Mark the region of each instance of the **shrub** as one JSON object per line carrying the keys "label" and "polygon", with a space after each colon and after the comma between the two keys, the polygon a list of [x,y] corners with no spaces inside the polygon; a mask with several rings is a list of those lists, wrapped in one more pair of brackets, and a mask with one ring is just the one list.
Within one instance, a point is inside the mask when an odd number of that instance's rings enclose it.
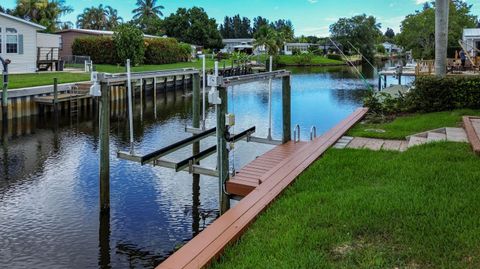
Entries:
{"label": "shrub", "polygon": [[460,108],[467,108],[476,109],[480,108],[480,77],[468,77],[448,77],[444,78],[430,77],[424,77],[418,78],[415,82],[415,86],[406,96],[406,101],[407,109],[411,111],[431,112],[449,110]]}
{"label": "shrub", "polygon": [[302,54],[301,50],[297,48],[293,48],[292,51],[292,55],[298,55]]}
{"label": "shrub", "polygon": [[376,47],[378,53],[385,54],[386,52],[386,50],[384,46],[380,44],[381,45],[377,45],[377,49]]}
{"label": "shrub", "polygon": [[327,57],[329,59],[335,60],[342,61],[342,56],[339,54],[328,54]]}
{"label": "shrub", "polygon": [[118,57],[117,54],[116,46],[111,37],[79,37],[74,40],[72,47],[72,51],[74,55],[81,55],[90,56],[93,62],[99,64],[117,64],[121,62]]}
{"label": "shrub", "polygon": [[121,24],[116,30],[113,36],[113,40],[115,44],[117,54],[122,63],[126,62],[127,59],[130,59],[133,65],[137,65],[143,63],[145,51],[144,36],[141,30],[134,26],[129,24]]}
{"label": "shrub", "polygon": [[145,64],[166,64],[185,61],[189,60],[191,56],[191,46],[183,43],[179,44],[176,39],[170,38],[159,38],[155,39],[149,39],[145,41],[146,46],[145,55]]}
{"label": "shrub", "polygon": [[312,62],[314,55],[311,53],[301,53],[303,54],[295,55],[294,57],[294,61],[296,64],[307,65],[312,64]]}

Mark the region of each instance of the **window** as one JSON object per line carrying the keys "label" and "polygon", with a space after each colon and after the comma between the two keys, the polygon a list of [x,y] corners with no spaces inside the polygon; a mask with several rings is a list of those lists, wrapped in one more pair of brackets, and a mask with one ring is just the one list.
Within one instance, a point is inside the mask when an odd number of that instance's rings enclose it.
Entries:
{"label": "window", "polygon": [[6,53],[18,53],[18,37],[17,30],[13,28],[6,28]]}

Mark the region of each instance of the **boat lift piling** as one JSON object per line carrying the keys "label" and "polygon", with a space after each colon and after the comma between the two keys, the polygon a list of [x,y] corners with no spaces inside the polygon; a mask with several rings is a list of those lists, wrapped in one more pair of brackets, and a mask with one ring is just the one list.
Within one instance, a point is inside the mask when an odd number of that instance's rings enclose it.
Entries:
{"label": "boat lift piling", "polygon": [[[143,165],[150,164],[175,170],[176,172],[185,171],[195,175],[204,175],[218,178],[219,186],[220,213],[222,214],[229,209],[231,196],[225,190],[225,185],[230,176],[229,169],[229,154],[227,146],[231,143],[235,143],[241,140],[274,145],[285,143],[291,140],[291,101],[290,72],[283,70],[262,73],[228,77],[218,76],[218,62],[215,63],[215,74],[208,76],[208,86],[212,89],[208,95],[208,101],[216,106],[216,128],[203,129],[204,120],[201,114],[200,71],[191,69],[186,71],[186,75],[192,75],[193,101],[192,107],[193,117],[192,127],[186,127],[186,131],[193,134],[192,136],[145,155],[137,155],[132,152],[124,152],[120,151],[116,154],[119,158],[139,163]],[[228,105],[228,87],[258,81],[266,81],[282,78],[283,132],[282,139],[277,141],[270,138],[253,137],[256,127],[251,127],[237,134],[230,134],[229,130],[233,123],[227,119]],[[192,156],[178,162],[170,161],[164,158],[166,156],[192,144]],[[103,93],[105,87],[125,79],[121,76],[103,75],[101,81]],[[200,166],[200,161],[210,156],[217,152],[217,169]],[[201,151],[200,146],[201,140],[211,136],[216,136],[218,144]],[[103,159],[109,156],[102,154],[102,164],[108,165],[108,161]],[[103,125],[101,140],[105,141]],[[101,176],[103,182],[109,181]],[[100,147],[105,151],[109,148]],[[106,109],[102,106],[102,113]],[[102,100],[104,97],[102,92]]]}
{"label": "boat lift piling", "polygon": [[8,123],[8,81],[9,77],[8,76],[8,65],[12,62],[8,59],[4,59],[0,56],[0,61],[2,65],[3,69],[2,73],[3,79],[2,100],[2,119],[5,125]]}

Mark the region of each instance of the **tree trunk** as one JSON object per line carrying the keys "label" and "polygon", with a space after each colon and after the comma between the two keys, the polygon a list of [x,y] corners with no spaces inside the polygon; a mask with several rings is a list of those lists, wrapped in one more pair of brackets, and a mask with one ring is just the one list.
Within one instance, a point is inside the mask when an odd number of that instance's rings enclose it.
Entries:
{"label": "tree trunk", "polygon": [[436,0],[436,4],[435,35],[435,72],[436,76],[441,77],[446,77],[447,61],[448,32],[448,28],[449,6],[450,0]]}

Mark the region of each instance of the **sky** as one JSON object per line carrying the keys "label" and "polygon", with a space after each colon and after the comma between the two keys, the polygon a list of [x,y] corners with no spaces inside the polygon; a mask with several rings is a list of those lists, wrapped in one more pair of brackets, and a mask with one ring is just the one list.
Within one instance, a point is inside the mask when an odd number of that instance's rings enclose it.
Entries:
{"label": "sky", "polygon": [[[216,19],[218,24],[222,22],[224,17],[238,14],[252,19],[257,16],[263,16],[270,20],[285,19],[290,19],[293,23],[296,35],[304,35],[327,36],[330,25],[342,17],[349,17],[363,13],[375,16],[382,25],[383,32],[389,27],[399,32],[401,22],[405,16],[419,10],[427,0],[158,0],[158,3],[164,6],[164,16],[175,12],[180,7],[191,7],[196,6],[203,7],[210,16]],[[132,16],[131,12],[135,6],[136,0],[66,0],[66,3],[74,8],[74,12],[65,16],[63,20],[75,23],[77,15],[81,13],[84,8],[101,4],[113,6],[125,20],[130,20]],[[473,14],[480,17],[480,0],[467,0],[468,4],[473,4]],[[16,0],[2,0],[2,5],[8,8],[13,8]]]}

